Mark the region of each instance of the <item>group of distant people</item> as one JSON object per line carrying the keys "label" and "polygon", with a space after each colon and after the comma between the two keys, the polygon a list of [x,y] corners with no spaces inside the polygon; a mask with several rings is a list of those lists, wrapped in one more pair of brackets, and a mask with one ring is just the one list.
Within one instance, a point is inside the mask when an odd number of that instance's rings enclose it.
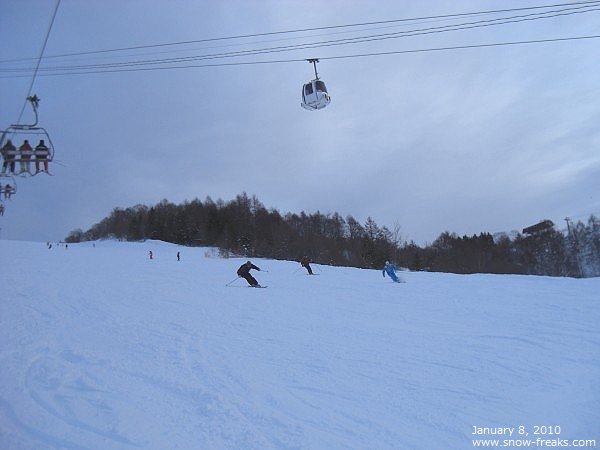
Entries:
{"label": "group of distant people", "polygon": [[[261,287],[257,280],[250,274],[250,270],[255,269],[253,270],[261,271],[261,269],[250,261],[248,261],[241,265],[237,271],[238,277],[244,278],[248,283],[252,287]],[[306,256],[304,256],[300,261],[301,266],[307,269],[308,275],[313,275],[313,272],[310,266],[311,259]]]}
{"label": "group of distant people", "polygon": [[[27,173],[31,174],[31,159],[35,156],[35,174],[41,171],[48,172],[48,163],[50,154],[49,149],[45,144],[44,140],[40,140],[36,147],[33,149],[26,138],[18,150],[9,138],[6,143],[0,150],[3,158],[2,173],[8,172],[16,174]],[[19,172],[16,171],[16,164],[18,161],[20,165]],[[39,170],[42,164],[43,169]]]}
{"label": "group of distant people", "polygon": [[[258,282],[250,273],[251,268],[252,269],[260,271],[262,270],[250,261],[248,261],[241,265],[237,271],[238,276],[245,279],[251,287],[261,287]],[[395,282],[403,282],[396,274],[397,267],[392,263],[386,261],[383,271],[383,278],[386,274]],[[302,267],[306,268],[309,275],[314,275],[310,264],[311,260],[305,255],[300,261]]]}
{"label": "group of distant people", "polygon": [[[57,244],[56,242],[56,247],[59,247],[63,245],[65,249],[68,249],[68,245],[67,243],[59,242]],[[46,242],[47,249],[51,250],[53,247],[52,243],[48,242]]]}
{"label": "group of distant people", "polygon": [[[177,261],[180,261],[181,257],[181,255],[179,251],[178,251],[176,255]],[[153,259],[153,252],[151,251],[148,252],[149,259]]]}
{"label": "group of distant people", "polygon": [[[261,271],[261,269],[250,261],[247,261],[240,266],[237,271],[238,278],[242,278],[246,280],[251,287],[262,287],[254,277],[250,274],[250,270],[254,270]],[[383,278],[386,274],[395,282],[401,282],[401,281],[396,274],[397,267],[392,263],[386,261],[383,271]],[[310,265],[312,261],[305,255],[300,261],[301,266],[305,268],[310,276],[314,274]],[[148,251],[149,259],[153,259],[153,255],[152,251]],[[177,260],[180,261],[180,252],[177,252]]]}

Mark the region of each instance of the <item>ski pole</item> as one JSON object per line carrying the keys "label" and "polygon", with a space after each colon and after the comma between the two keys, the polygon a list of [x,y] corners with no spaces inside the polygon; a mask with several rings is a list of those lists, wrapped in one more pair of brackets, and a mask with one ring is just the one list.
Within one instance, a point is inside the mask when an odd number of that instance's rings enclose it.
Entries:
{"label": "ski pole", "polygon": [[230,282],[225,285],[228,286],[229,286],[240,278],[242,277],[239,276]]}

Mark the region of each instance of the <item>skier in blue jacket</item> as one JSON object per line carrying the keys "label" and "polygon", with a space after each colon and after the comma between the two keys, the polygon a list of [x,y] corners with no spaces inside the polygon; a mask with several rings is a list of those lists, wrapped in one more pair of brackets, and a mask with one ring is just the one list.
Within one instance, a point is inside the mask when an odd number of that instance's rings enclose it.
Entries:
{"label": "skier in blue jacket", "polygon": [[390,278],[395,282],[399,282],[399,279],[395,272],[396,270],[396,266],[388,261],[386,261],[385,266],[382,271],[384,279],[386,274],[387,273]]}

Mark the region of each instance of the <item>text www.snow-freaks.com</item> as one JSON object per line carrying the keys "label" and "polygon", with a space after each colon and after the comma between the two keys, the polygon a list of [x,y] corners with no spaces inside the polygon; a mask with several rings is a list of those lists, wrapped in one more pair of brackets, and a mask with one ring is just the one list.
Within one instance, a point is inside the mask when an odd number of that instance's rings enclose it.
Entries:
{"label": "text www.snow-freaks.com", "polygon": [[590,440],[576,439],[572,440],[566,439],[549,439],[537,438],[536,440],[522,439],[515,439],[493,440],[484,439],[472,440],[473,446],[476,447],[553,447],[596,447],[596,440]]}

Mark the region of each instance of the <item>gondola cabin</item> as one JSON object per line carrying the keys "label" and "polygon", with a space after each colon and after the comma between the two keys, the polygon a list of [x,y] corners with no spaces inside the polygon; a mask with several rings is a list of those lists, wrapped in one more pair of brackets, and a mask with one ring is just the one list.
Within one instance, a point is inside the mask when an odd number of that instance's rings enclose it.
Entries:
{"label": "gondola cabin", "polygon": [[330,103],[331,99],[328,93],[324,82],[318,78],[305,84],[302,89],[302,99],[301,106],[308,110],[317,110],[325,108]]}
{"label": "gondola cabin", "polygon": [[323,81],[319,79],[316,68],[316,63],[320,60],[316,59],[308,59],[307,61],[313,64],[315,73],[315,79],[303,85],[302,89],[301,104],[302,107],[308,110],[317,110],[325,108],[331,102],[331,98]]}

